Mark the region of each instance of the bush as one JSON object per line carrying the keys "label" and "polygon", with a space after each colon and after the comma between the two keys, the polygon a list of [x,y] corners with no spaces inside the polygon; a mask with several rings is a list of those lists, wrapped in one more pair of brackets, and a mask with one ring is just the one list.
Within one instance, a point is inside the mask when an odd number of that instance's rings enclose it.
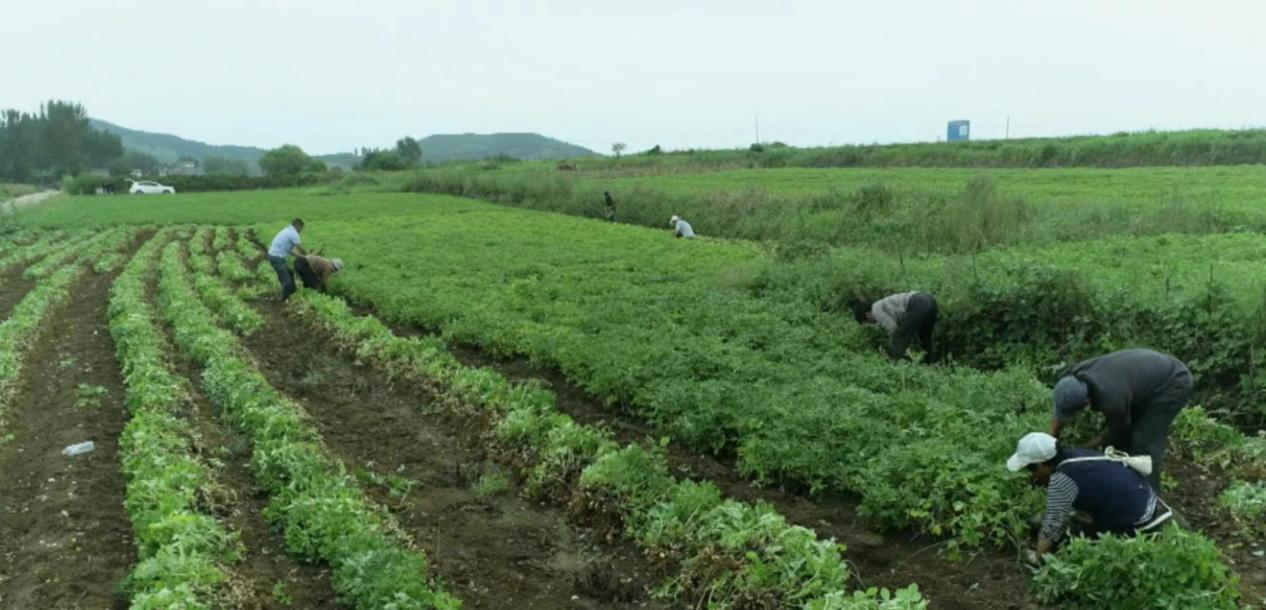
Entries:
{"label": "bush", "polygon": [[129,182],[121,177],[106,177],[88,174],[76,176],[67,176],[63,178],[61,187],[64,193],[75,195],[87,195],[94,194],[98,188],[106,188],[112,186],[116,193],[128,193]]}
{"label": "bush", "polygon": [[1074,610],[1098,610],[1103,608],[1189,610],[1235,609],[1240,596],[1238,580],[1225,565],[1214,543],[1200,534],[1171,529],[1164,532],[1132,538],[1109,536],[1096,541],[1077,537],[1064,549],[1051,556],[1035,576],[1032,586],[1039,601]]}

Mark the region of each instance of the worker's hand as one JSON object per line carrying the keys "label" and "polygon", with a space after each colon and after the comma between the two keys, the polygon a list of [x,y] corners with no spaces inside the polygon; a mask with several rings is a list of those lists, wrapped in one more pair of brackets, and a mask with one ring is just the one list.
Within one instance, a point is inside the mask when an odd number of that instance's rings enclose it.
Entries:
{"label": "worker's hand", "polygon": [[1036,550],[1030,549],[1025,551],[1025,562],[1032,567],[1040,567],[1043,562],[1043,555],[1039,554]]}

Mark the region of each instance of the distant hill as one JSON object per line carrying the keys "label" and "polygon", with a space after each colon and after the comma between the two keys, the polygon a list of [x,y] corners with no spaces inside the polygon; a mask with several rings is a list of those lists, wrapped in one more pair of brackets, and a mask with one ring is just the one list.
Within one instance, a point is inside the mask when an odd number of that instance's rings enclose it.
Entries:
{"label": "distant hill", "polygon": [[227,145],[212,145],[167,134],[147,132],[129,129],[98,119],[90,119],[92,126],[107,132],[119,135],[125,148],[132,149],[149,154],[163,162],[172,163],[183,155],[200,161],[208,157],[217,157],[240,160],[253,164],[267,151],[256,147]]}
{"label": "distant hill", "polygon": [[[477,159],[502,155],[528,160],[552,159],[596,155],[585,148],[533,133],[468,134],[431,135],[420,140],[424,161],[440,163],[448,161]],[[209,157],[216,157],[241,160],[254,166],[266,150],[258,147],[225,145],[213,145],[186,139],[174,135],[134,130],[97,119],[89,119],[94,127],[120,136],[124,147],[149,154],[163,162],[170,163],[183,156],[201,161]],[[348,168],[355,166],[360,160],[350,152],[315,156],[330,165]]]}
{"label": "distant hill", "polygon": [[440,134],[428,136],[420,140],[424,161],[437,162],[478,159],[502,155],[528,160],[537,160],[592,156],[597,154],[589,149],[533,133],[513,133],[479,134],[468,133],[464,134]]}

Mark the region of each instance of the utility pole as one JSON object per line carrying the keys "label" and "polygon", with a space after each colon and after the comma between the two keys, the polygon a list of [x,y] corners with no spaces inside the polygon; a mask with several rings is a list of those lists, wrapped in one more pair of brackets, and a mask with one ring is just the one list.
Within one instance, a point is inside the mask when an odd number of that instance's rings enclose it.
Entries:
{"label": "utility pole", "polygon": [[759,119],[758,115],[755,115],[755,142],[753,143],[760,144],[759,127]]}
{"label": "utility pole", "polygon": [[1010,119],[1009,115],[1007,115],[1006,120],[1006,128],[1005,135],[1004,139],[1008,139],[1009,141],[1009,127]]}

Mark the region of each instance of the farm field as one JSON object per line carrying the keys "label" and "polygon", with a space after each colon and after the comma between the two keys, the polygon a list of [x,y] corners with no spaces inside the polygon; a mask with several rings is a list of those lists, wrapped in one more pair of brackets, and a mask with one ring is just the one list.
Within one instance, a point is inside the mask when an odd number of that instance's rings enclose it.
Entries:
{"label": "farm field", "polygon": [[[45,479],[78,486],[92,477],[93,503],[115,512],[86,518],[68,503],[77,538],[60,542],[81,552],[93,574],[71,574],[53,550],[22,540],[5,541],[41,568],[1,580],[2,604],[54,604],[47,574],[78,583],[115,584],[135,565],[125,588],[135,607],[161,607],[167,594],[211,605],[375,608],[394,598],[405,607],[608,607],[851,608],[1036,608],[1038,601],[1095,607],[1070,585],[1080,567],[1104,561],[1092,547],[1048,566],[1033,589],[1015,551],[1042,496],[1001,467],[1020,434],[1045,427],[1051,372],[1070,358],[1188,328],[1171,351],[1196,353],[1203,410],[1189,410],[1177,430],[1172,498],[1200,533],[1111,552],[1170,558],[1156,568],[1179,579],[1194,557],[1205,570],[1173,603],[1215,608],[1261,603],[1266,570],[1260,530],[1266,440],[1250,436],[1262,417],[1251,330],[1262,301],[1254,234],[1111,235],[1099,240],[1002,243],[974,252],[926,252],[906,257],[868,246],[670,239],[666,230],[502,207],[448,196],[374,192],[382,184],[147,199],[68,198],[25,211],[0,253],[12,346],[4,404],[3,497],[37,497]],[[892,365],[881,357],[875,336],[837,309],[842,295],[910,285],[945,293],[950,365]],[[257,248],[294,215],[308,221],[303,242],[349,262],[327,296],[304,294],[286,306],[266,300],[275,283]],[[634,177],[682,198],[753,178],[771,189],[805,189],[806,170],[764,170],[762,174]],[[947,189],[972,177],[955,170],[904,170],[892,188]],[[75,436],[94,439],[99,448],[85,458],[59,455]],[[1092,197],[1036,180],[1031,198]],[[1054,328],[1077,316],[1082,341],[1070,345]],[[991,319],[989,307],[1014,301],[1033,306]],[[55,521],[23,525],[33,534],[70,531]],[[1003,197],[1027,183],[992,175]],[[1140,320],[1124,331],[1109,323],[1124,309]],[[1206,181],[1252,182],[1238,167],[1216,179]],[[1235,186],[1223,194],[1247,201],[1251,186]],[[69,359],[64,376],[35,377]],[[86,586],[83,595],[109,596],[108,588]],[[32,406],[56,395],[57,411]],[[185,495],[176,506],[154,489]]]}

